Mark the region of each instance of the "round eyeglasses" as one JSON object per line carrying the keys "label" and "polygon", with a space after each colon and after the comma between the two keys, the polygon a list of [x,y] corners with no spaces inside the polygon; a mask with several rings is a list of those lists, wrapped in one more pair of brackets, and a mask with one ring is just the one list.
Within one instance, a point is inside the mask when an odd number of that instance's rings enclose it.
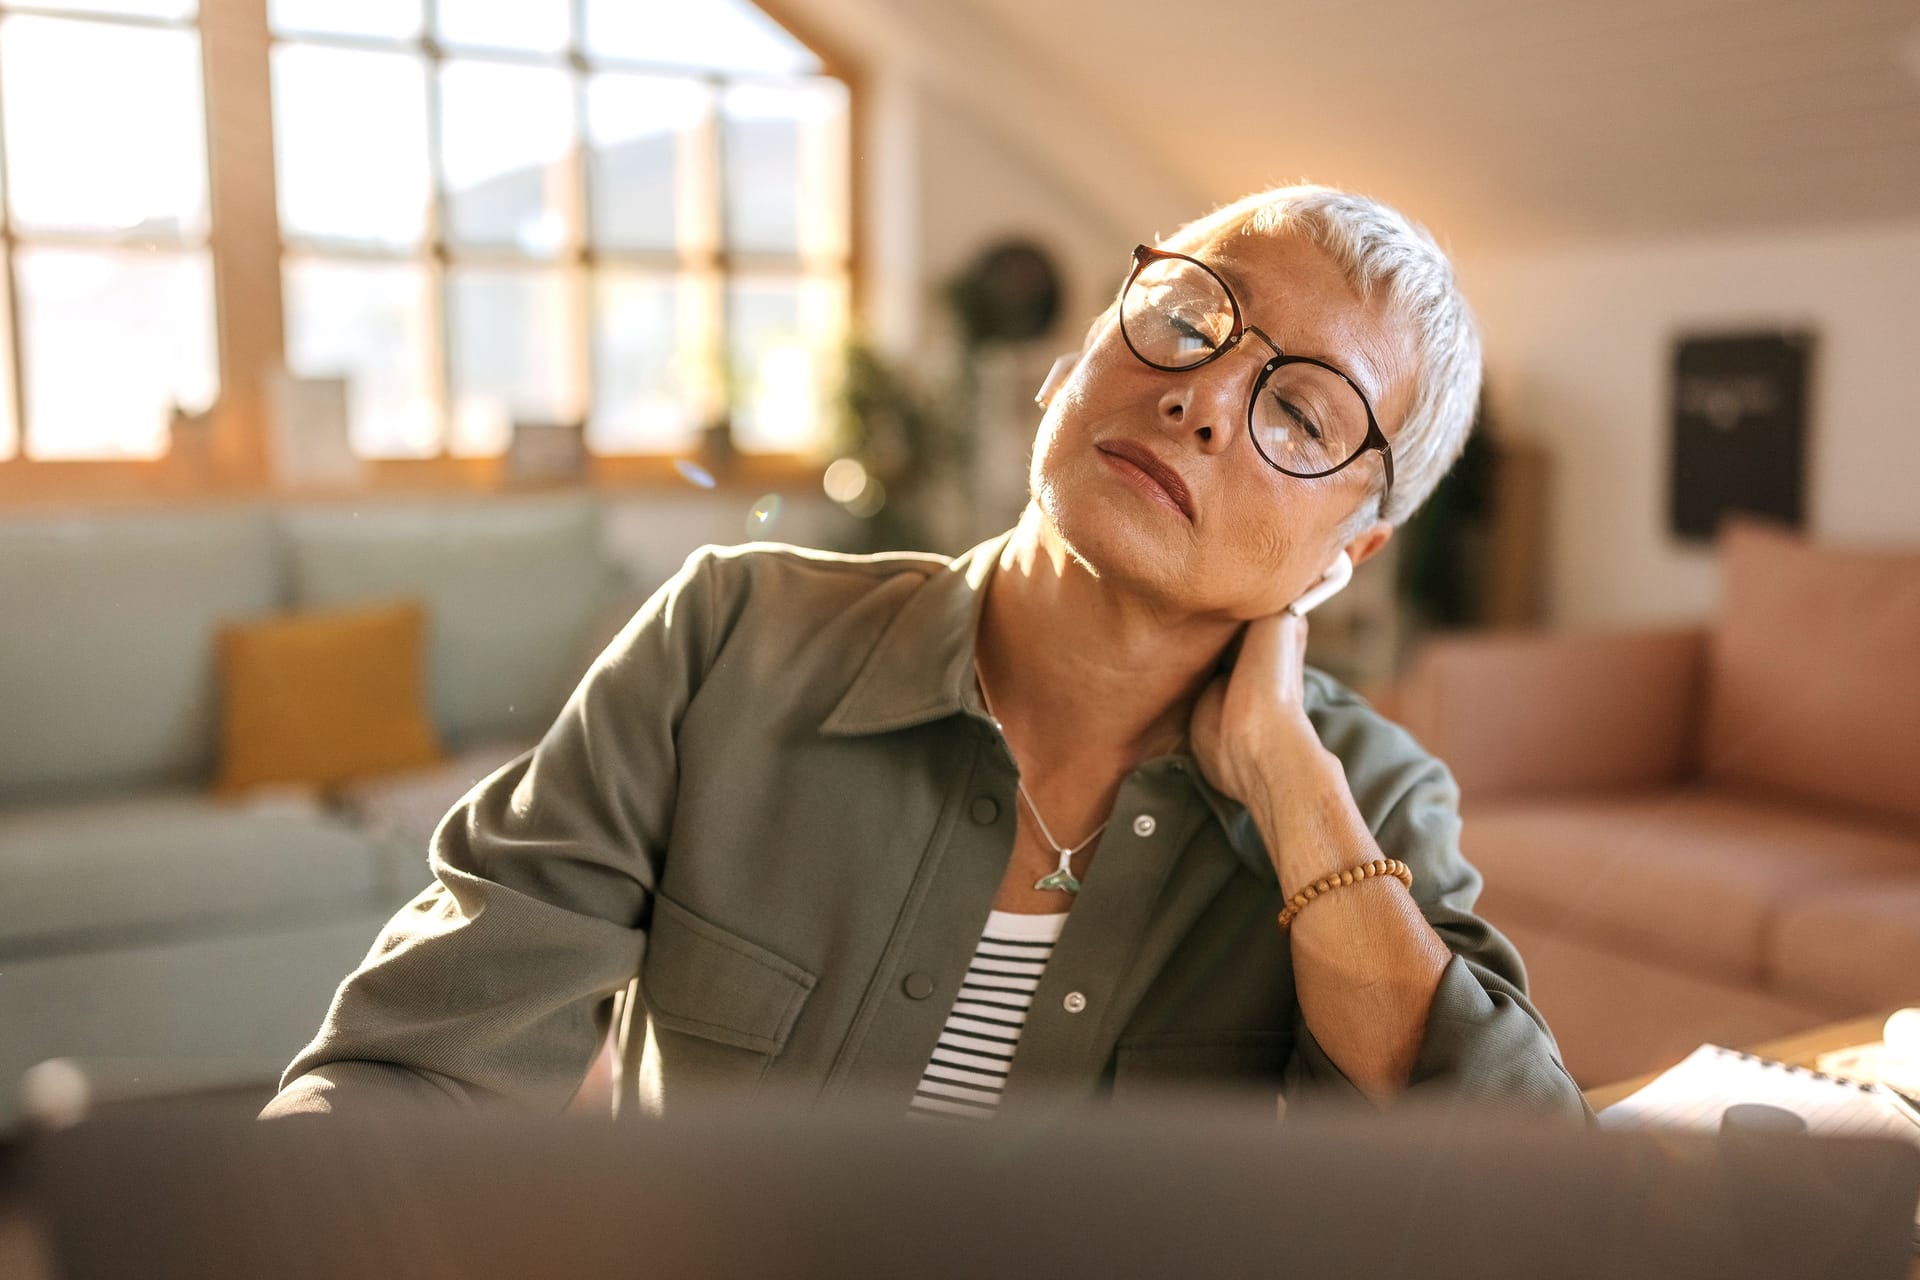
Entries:
{"label": "round eyeglasses", "polygon": [[1299,478],[1319,478],[1342,470],[1370,448],[1381,452],[1385,481],[1382,508],[1392,493],[1393,467],[1390,446],[1365,395],[1342,370],[1312,357],[1286,355],[1266,333],[1244,322],[1237,299],[1221,277],[1194,257],[1139,245],[1134,249],[1132,268],[1121,294],[1120,329],[1128,348],[1145,365],[1168,372],[1188,371],[1222,357],[1251,332],[1274,351],[1254,382],[1247,410],[1248,434],[1261,458],[1277,470]]}

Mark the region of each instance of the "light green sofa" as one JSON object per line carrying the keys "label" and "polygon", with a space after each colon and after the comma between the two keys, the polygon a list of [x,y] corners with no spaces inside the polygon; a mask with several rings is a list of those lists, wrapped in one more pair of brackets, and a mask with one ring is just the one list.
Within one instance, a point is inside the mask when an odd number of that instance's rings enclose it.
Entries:
{"label": "light green sofa", "polygon": [[[594,655],[645,594],[603,554],[600,512],[591,497],[571,494],[508,498],[364,501],[279,508],[239,504],[185,510],[0,516],[0,1134],[19,1124],[17,1084],[35,1063],[72,1059],[103,1093],[257,1084],[264,1092],[319,1025],[338,981],[358,963],[386,918],[429,881],[425,835],[467,787],[536,741]],[[449,757],[444,768],[357,784],[337,799],[223,803],[207,792],[219,749],[214,637],[221,621],[400,596],[423,598],[429,608],[431,711]]]}

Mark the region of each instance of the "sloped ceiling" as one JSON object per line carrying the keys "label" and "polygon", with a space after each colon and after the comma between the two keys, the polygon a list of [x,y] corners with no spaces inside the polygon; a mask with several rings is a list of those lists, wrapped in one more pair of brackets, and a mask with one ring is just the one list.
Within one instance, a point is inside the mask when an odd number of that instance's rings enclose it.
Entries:
{"label": "sloped ceiling", "polygon": [[1185,186],[1220,201],[1261,186],[1303,178],[1356,188],[1395,202],[1462,249],[1609,238],[1920,219],[1920,5],[1911,0],[1331,0],[950,0],[971,11],[987,46],[1040,73]]}

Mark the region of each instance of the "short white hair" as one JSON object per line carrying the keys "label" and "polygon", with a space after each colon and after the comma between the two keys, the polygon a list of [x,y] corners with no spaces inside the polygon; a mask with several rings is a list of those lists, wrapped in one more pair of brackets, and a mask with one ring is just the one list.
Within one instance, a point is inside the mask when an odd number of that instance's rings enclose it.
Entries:
{"label": "short white hair", "polygon": [[1381,476],[1368,497],[1341,528],[1340,542],[1349,541],[1378,519],[1399,527],[1425,502],[1464,449],[1476,415],[1482,375],[1481,345],[1477,324],[1458,286],[1449,260],[1428,231],[1389,206],[1365,196],[1323,186],[1302,184],[1253,193],[1186,224],[1162,241],[1162,247],[1184,252],[1225,236],[1299,234],[1330,255],[1363,299],[1382,289],[1392,311],[1414,328],[1417,356],[1412,399],[1405,420],[1389,432],[1396,476],[1389,506],[1380,507]]}

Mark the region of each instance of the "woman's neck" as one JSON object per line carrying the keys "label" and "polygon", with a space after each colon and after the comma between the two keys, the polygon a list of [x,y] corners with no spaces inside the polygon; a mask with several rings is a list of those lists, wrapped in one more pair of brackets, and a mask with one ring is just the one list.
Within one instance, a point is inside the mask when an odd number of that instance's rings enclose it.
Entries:
{"label": "woman's neck", "polygon": [[1164,753],[1183,741],[1191,708],[1239,627],[1229,620],[1171,615],[1166,609],[1094,576],[1068,554],[1036,507],[1030,506],[1007,542],[989,584],[977,639],[977,660],[995,709],[1024,767],[1044,770],[1074,761],[1117,766]]}

